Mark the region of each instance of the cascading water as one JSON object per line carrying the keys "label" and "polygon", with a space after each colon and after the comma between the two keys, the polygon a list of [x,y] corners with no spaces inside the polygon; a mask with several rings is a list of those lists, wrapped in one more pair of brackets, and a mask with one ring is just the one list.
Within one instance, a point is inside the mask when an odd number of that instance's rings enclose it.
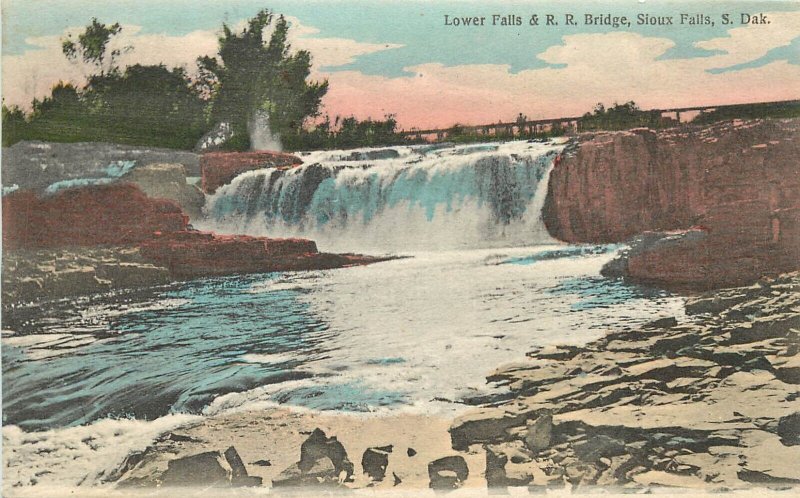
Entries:
{"label": "cascading water", "polygon": [[198,226],[224,233],[245,233],[280,237],[297,236],[312,238],[325,250],[379,251],[453,249],[518,246],[552,242],[541,221],[541,209],[544,201],[550,168],[562,146],[552,143],[511,142],[502,144],[406,147],[308,153],[303,156],[304,165],[290,170],[266,169],[245,173],[217,191],[207,202],[206,217]]}

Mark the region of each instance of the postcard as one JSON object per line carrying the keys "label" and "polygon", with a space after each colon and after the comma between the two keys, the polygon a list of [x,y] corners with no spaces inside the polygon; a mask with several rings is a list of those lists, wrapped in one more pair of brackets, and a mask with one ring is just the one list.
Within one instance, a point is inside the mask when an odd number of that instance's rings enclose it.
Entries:
{"label": "postcard", "polygon": [[800,3],[793,1],[689,1],[253,0],[2,0],[2,495],[7,496],[440,496],[620,493],[798,493],[800,472]]}

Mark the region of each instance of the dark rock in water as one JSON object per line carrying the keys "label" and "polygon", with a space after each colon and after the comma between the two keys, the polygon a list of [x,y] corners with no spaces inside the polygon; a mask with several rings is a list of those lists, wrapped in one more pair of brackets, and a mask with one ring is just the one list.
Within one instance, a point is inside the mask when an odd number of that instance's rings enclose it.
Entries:
{"label": "dark rock in water", "polygon": [[797,412],[780,418],[778,423],[777,434],[781,437],[781,441],[784,445],[789,446],[800,445],[800,412]]}
{"label": "dark rock in water", "polygon": [[263,460],[258,460],[254,462],[252,462],[252,465],[263,466],[271,466],[272,464],[270,460],[262,459]]}
{"label": "dark rock in water", "polygon": [[430,480],[430,488],[435,489],[455,489],[461,487],[469,475],[469,469],[463,457],[457,455],[440,458],[428,464],[428,472]]}
{"label": "dark rock in water", "polygon": [[378,447],[368,448],[363,454],[361,463],[364,473],[368,475],[373,481],[382,481],[385,476],[389,461],[389,455],[392,451],[392,446],[388,446],[384,447]]}
{"label": "dark rock in water", "polygon": [[407,450],[407,455],[408,457],[412,457],[416,455],[417,453],[418,452],[414,449],[409,447]]}
{"label": "dark rock in water", "polygon": [[286,469],[277,477],[273,481],[273,487],[293,487],[322,485],[327,486],[334,486],[352,480],[354,466],[349,460],[342,444],[334,437],[328,438],[322,430],[317,428],[312,433],[307,440],[302,443],[300,461]]}
{"label": "dark rock in water", "polygon": [[212,451],[168,461],[168,467],[161,478],[163,486],[192,487],[225,486],[229,485],[229,476],[227,471],[221,464],[221,454],[217,451]]}
{"label": "dark rock in water", "polygon": [[317,428],[301,446],[301,457],[298,466],[301,470],[306,471],[314,466],[320,458],[327,457],[333,464],[338,476],[342,471],[346,472],[346,476],[345,480],[349,480],[352,476],[354,472],[354,466],[349,460],[344,446],[339,442],[335,436],[327,437],[325,433],[321,429]]}
{"label": "dark rock in water", "polygon": [[526,430],[526,434],[524,440],[528,449],[534,452],[540,451],[549,447],[551,442],[553,429],[553,421],[552,412],[548,410],[534,420],[527,423]]}
{"label": "dark rock in water", "polygon": [[396,486],[402,483],[402,481],[400,477],[395,473],[394,472],[392,473],[393,479],[393,485]]}
{"label": "dark rock in water", "polygon": [[595,436],[590,436],[587,440],[577,443],[573,446],[576,456],[585,462],[593,463],[599,460],[600,458],[621,455],[626,453],[625,443],[621,440],[615,439],[605,435],[599,435]]}

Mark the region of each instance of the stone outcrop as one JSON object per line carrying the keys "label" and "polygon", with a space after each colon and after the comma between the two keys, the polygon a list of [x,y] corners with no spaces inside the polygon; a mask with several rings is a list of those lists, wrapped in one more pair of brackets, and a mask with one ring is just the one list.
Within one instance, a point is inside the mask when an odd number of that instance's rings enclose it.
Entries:
{"label": "stone outcrop", "polygon": [[156,163],[177,163],[183,165],[190,176],[199,176],[199,155],[191,152],[158,148],[150,148],[104,143],[62,143],[31,141],[22,141],[2,149],[3,164],[2,171],[2,183],[5,188],[16,184],[21,189],[42,190],[57,182],[89,178],[111,177],[128,167],[140,167]]}
{"label": "stone outcrop", "polygon": [[800,262],[800,142],[800,120],[729,122],[703,128],[689,127],[658,131],[643,129],[591,135],[581,139],[576,147],[567,151],[552,172],[543,217],[550,233],[562,240],[575,243],[621,242],[644,232],[694,230],[679,237],[672,234],[663,240],[634,249],[623,267],[628,277],[637,281],[678,287],[711,288],[749,283],[761,276],[797,269]]}
{"label": "stone outcrop", "polygon": [[2,301],[5,306],[15,303],[57,299],[122,289],[149,287],[167,284],[173,280],[167,268],[144,261],[136,247],[111,247],[107,248],[79,248],[6,251],[3,257],[2,290]]}
{"label": "stone outcrop", "polygon": [[134,168],[120,179],[135,184],[149,197],[167,199],[175,202],[192,221],[200,218],[205,199],[203,192],[196,186],[187,184],[186,171],[184,165],[177,163],[158,163]]}
{"label": "stone outcrop", "polygon": [[486,482],[493,487],[529,485],[535,488],[608,486],[638,489],[663,486],[710,490],[750,488],[754,485],[780,487],[800,484],[800,471],[795,464],[800,457],[796,378],[791,374],[800,354],[800,273],[793,273],[743,288],[732,288],[688,299],[685,318],[661,319],[640,328],[613,333],[585,346],[545,347],[530,353],[531,361],[503,368],[489,379],[501,384],[513,394],[458,418],[450,428],[453,449],[486,452]]}
{"label": "stone outcrop", "polygon": [[131,245],[152,237],[155,232],[174,232],[187,229],[188,219],[174,202],[163,199],[154,199],[147,196],[135,185],[128,183],[115,184],[66,189],[51,195],[38,196],[32,191],[17,191],[2,198],[3,213],[2,218],[3,243],[4,249],[32,248],[48,248],[74,246]]}
{"label": "stone outcrop", "polygon": [[327,437],[324,431],[317,428],[312,433],[302,444],[300,450],[300,460],[282,472],[273,482],[273,487],[337,486],[353,480],[354,466],[350,461],[344,447],[335,436]]}
{"label": "stone outcrop", "polygon": [[201,186],[203,191],[209,194],[213,193],[221,186],[231,182],[238,175],[245,172],[269,167],[278,168],[289,168],[301,164],[302,160],[296,156],[279,152],[261,151],[254,152],[210,152],[202,155],[200,161],[202,180]]}
{"label": "stone outcrop", "polygon": [[160,234],[149,240],[142,242],[140,246],[143,257],[150,262],[168,268],[173,277],[182,279],[206,276],[217,276],[246,273],[256,273],[278,271],[291,271],[338,268],[376,262],[383,259],[358,255],[319,253],[314,242],[306,239],[277,239],[262,237],[218,235],[209,232],[186,231]]}

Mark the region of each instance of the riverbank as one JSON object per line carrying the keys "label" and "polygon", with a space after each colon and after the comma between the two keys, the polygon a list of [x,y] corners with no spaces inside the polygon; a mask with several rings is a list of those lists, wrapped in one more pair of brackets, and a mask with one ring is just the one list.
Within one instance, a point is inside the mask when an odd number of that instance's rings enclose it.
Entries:
{"label": "riverbank", "polygon": [[[270,407],[208,417],[169,432],[142,452],[132,454],[113,476],[118,491],[174,484],[176,468],[185,473],[181,482],[204,483],[209,470],[191,458],[209,451],[220,453],[212,459],[222,469],[214,486],[230,486],[232,480],[258,486],[302,484],[307,494],[312,481],[329,489],[375,487],[409,492],[429,487],[462,488],[478,493],[486,487],[525,486],[535,490],[555,489],[590,490],[594,487],[632,491],[667,487],[708,492],[727,490],[792,489],[800,483],[800,473],[795,464],[800,458],[800,390],[800,274],[794,273],[741,288],[722,290],[687,299],[685,319],[665,318],[637,328],[611,334],[584,346],[544,348],[531,352],[527,362],[502,367],[488,380],[507,391],[453,421],[434,416],[402,413],[357,415],[312,412]],[[233,445],[248,475],[261,479],[244,480],[242,470],[223,454]],[[329,453],[332,446],[346,451],[345,460],[339,452]],[[329,450],[310,451],[315,445]]]}

